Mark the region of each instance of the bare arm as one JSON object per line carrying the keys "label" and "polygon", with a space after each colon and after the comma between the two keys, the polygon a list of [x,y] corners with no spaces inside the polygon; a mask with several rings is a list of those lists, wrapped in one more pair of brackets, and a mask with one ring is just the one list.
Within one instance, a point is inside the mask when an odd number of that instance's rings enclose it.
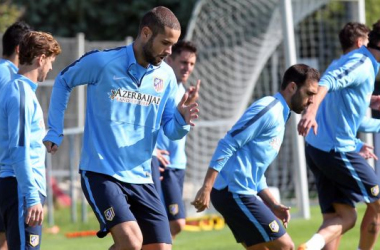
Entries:
{"label": "bare arm", "polygon": [[276,216],[278,218],[282,221],[285,228],[287,228],[288,222],[289,222],[291,217],[290,214],[290,207],[287,207],[279,203],[275,198],[268,188],[266,188],[259,192],[258,195],[263,201],[271,210]]}
{"label": "bare arm", "polygon": [[194,201],[190,203],[197,209],[197,212],[201,212],[205,210],[207,208],[209,208],[210,198],[210,194],[216,178],[219,172],[209,167],[205,177],[203,185],[199,190],[194,200]]}

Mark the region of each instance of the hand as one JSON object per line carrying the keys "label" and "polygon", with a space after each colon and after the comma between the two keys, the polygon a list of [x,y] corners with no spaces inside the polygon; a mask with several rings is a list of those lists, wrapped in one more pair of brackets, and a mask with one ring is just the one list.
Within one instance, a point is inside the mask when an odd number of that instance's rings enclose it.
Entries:
{"label": "hand", "polygon": [[198,117],[199,110],[197,107],[198,105],[199,104],[195,103],[188,105],[185,104],[188,98],[189,94],[189,93],[186,92],[182,98],[180,102],[177,107],[180,113],[186,122],[188,124],[192,126],[196,125],[192,122],[193,119],[197,119]]}
{"label": "hand", "polygon": [[205,210],[207,208],[209,208],[210,199],[210,195],[211,189],[207,189],[205,186],[201,186],[203,187],[198,191],[194,200],[191,204],[192,205],[197,209],[197,212],[201,212]]}
{"label": "hand", "polygon": [[380,108],[380,95],[373,95],[371,96],[370,105],[371,109],[378,110],[379,112]]}
{"label": "hand", "polygon": [[43,208],[41,204],[39,204],[41,203],[37,204],[28,208],[25,220],[25,223],[32,227],[38,225],[42,225],[43,219]]}
{"label": "hand", "polygon": [[375,158],[373,159],[378,160],[377,156],[373,153],[373,147],[365,143],[364,143],[359,153],[363,158],[368,159]]}
{"label": "hand", "polygon": [[316,115],[316,114],[307,110],[305,110],[298,124],[298,131],[299,135],[304,136],[306,136],[311,128],[313,128],[314,133],[316,136],[317,132],[318,125],[315,119]]}
{"label": "hand", "polygon": [[272,211],[276,216],[278,218],[282,221],[285,228],[287,228],[289,222],[291,217],[290,212],[290,207],[287,207],[281,204],[274,204],[271,208]]}
{"label": "hand", "polygon": [[[158,159],[162,166],[167,167],[169,164],[170,166],[170,161],[165,157],[163,156],[165,155],[169,155],[169,152],[165,150],[163,150],[157,149],[156,151],[156,155]],[[160,169],[160,173],[161,172],[165,171],[164,170],[164,168],[162,171]]]}
{"label": "hand", "polygon": [[201,80],[198,80],[196,85],[195,87],[193,86],[189,87],[189,89],[187,91],[188,95],[189,93],[188,99],[185,104],[188,105],[194,103],[198,100],[199,96],[199,91]]}
{"label": "hand", "polygon": [[45,146],[47,150],[47,152],[52,154],[53,156],[58,150],[58,146],[54,143],[50,141],[44,141],[43,143]]}

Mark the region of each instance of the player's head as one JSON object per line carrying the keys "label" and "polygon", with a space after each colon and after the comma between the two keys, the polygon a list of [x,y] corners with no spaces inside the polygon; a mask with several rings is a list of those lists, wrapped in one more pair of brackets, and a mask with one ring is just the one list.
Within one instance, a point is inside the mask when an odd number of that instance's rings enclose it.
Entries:
{"label": "player's head", "polygon": [[367,47],[370,48],[380,51],[380,20],[378,20],[375,24],[374,22],[372,29],[369,34],[369,42]]}
{"label": "player's head", "polygon": [[13,55],[15,53],[17,53],[16,49],[22,39],[24,35],[30,31],[30,26],[24,22],[22,21],[18,21],[20,22],[15,22],[15,23],[8,27],[3,35],[2,40],[3,51],[2,52],[3,57],[9,57]]}
{"label": "player's head", "polygon": [[283,80],[281,86],[281,92],[286,100],[291,110],[298,114],[302,112],[309,105],[313,102],[313,98],[317,92],[318,88],[318,83],[320,79],[320,75],[319,71],[315,69],[304,64],[295,64],[287,69],[283,76]]}
{"label": "player's head", "polygon": [[37,81],[41,82],[44,81],[46,77],[48,72],[52,69],[52,64],[55,60],[56,56],[60,54],[61,50],[60,46],[53,36],[47,33],[43,32],[33,31],[26,33],[20,43],[20,51],[19,55],[20,65],[31,65],[35,64],[39,68]]}
{"label": "player's head", "polygon": [[144,61],[148,63],[156,66],[160,64],[167,56],[171,54],[171,50],[173,45],[177,42],[181,32],[181,27],[179,22],[177,18],[172,11],[165,7],[161,6],[154,8],[145,14],[142,19],[140,23],[139,30],[139,34],[138,38],[142,41],[142,56]]}
{"label": "player's head", "polygon": [[345,54],[352,50],[359,48],[364,45],[367,46],[368,42],[368,34],[370,30],[367,26],[361,23],[355,22],[348,22],[343,28],[340,32],[339,35],[340,44],[344,54]]}
{"label": "player's head", "polygon": [[197,48],[192,42],[188,41],[181,40],[176,43],[172,48],[172,53],[166,60],[168,64],[172,67],[175,74],[178,82],[186,83],[194,68],[196,62],[197,52]]}

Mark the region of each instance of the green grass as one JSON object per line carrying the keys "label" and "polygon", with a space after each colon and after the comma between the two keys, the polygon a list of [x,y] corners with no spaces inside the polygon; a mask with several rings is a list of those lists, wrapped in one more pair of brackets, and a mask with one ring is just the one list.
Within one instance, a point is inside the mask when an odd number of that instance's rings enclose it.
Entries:
{"label": "green grass", "polygon": [[[73,238],[69,239],[65,237],[65,233],[69,232],[87,230],[97,230],[99,226],[91,210],[89,213],[89,223],[70,223],[70,212],[67,208],[55,211],[55,222],[60,228],[59,234],[54,235],[46,233],[43,234],[42,245],[42,250],[88,250],[107,249],[113,243],[112,238],[109,234],[106,238],[101,239],[94,237]],[[221,250],[244,249],[236,243],[227,225],[224,229],[220,230],[193,232],[183,232],[176,238],[173,244],[173,250]],[[311,209],[311,219],[307,220],[294,218],[289,222],[288,232],[292,238],[296,246],[306,241],[315,233],[321,222],[321,217],[318,207],[314,206]],[[358,220],[357,225],[353,229],[343,236],[340,247],[341,250],[352,249],[356,249],[358,244],[360,223],[366,206],[362,205],[358,207]],[[380,249],[380,242],[373,248]]]}

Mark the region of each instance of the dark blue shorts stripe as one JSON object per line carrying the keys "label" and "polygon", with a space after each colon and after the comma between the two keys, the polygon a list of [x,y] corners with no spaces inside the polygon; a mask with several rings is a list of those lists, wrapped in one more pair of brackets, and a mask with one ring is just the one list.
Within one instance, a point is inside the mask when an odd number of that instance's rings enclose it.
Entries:
{"label": "dark blue shorts stripe", "polygon": [[22,82],[17,82],[19,83],[20,101],[20,118],[19,127],[19,139],[18,146],[24,146],[25,144],[25,104],[25,91],[24,86]]}

